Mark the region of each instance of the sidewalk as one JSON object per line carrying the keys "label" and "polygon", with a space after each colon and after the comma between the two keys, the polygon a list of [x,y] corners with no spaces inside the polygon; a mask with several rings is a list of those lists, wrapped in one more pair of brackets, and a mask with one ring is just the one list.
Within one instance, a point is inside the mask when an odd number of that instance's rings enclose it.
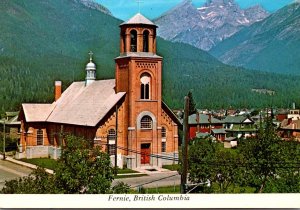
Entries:
{"label": "sidewalk", "polygon": [[[22,161],[17,160],[9,156],[8,157],[7,155],[5,160],[19,165],[33,169],[37,169],[38,167],[35,165],[28,163],[26,163]],[[45,171],[50,174],[53,174],[54,172],[53,170],[47,169],[45,167]],[[0,159],[4,160],[3,159],[3,155],[0,154]]]}

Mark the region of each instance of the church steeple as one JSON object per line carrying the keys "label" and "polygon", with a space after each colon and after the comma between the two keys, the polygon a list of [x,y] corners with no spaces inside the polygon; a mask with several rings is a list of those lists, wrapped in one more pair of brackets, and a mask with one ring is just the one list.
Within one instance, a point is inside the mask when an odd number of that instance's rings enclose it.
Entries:
{"label": "church steeple", "polygon": [[87,86],[96,80],[96,66],[92,61],[92,56],[94,54],[90,51],[89,53],[90,57],[90,61],[86,66],[86,86]]}
{"label": "church steeple", "polygon": [[121,29],[120,40],[120,51],[121,55],[124,54],[132,53],[136,52],[141,53],[145,53],[156,54],[156,30],[157,26],[151,21],[138,12],[137,14],[127,21],[123,23],[120,25]]}

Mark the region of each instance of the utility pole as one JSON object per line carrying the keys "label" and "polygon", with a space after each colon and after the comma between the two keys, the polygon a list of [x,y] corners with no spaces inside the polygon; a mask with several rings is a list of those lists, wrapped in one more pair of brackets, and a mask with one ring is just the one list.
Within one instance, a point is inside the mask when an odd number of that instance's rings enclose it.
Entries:
{"label": "utility pole", "polygon": [[183,128],[183,132],[182,149],[182,166],[181,181],[181,185],[180,190],[181,194],[185,194],[186,192],[187,173],[187,159],[188,133],[189,133],[188,128],[189,109],[189,97],[187,96],[185,96],[184,101],[185,99],[184,110]]}
{"label": "utility pole", "polygon": [[5,125],[5,120],[4,118],[3,125],[3,160],[7,159],[6,158],[5,153],[6,153],[5,148],[6,134],[5,128],[6,130]]}
{"label": "utility pole", "polygon": [[116,103],[116,129],[115,144],[115,169],[114,173],[116,177],[117,175],[117,147],[118,131],[118,106]]}

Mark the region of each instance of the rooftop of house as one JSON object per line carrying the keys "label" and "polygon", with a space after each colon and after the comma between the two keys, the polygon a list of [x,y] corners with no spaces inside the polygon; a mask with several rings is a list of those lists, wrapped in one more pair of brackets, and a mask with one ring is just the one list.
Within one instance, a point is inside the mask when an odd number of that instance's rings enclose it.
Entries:
{"label": "rooftop of house", "polygon": [[19,112],[6,112],[5,115],[5,117],[1,119],[0,120],[0,124],[4,124],[4,121],[6,125],[9,126],[17,126],[21,124],[21,123],[18,119]]}
{"label": "rooftop of house", "polygon": [[252,119],[250,119],[246,116],[238,115],[240,116],[226,116],[226,117],[223,121],[223,123],[232,124],[250,123],[254,123]]}
{"label": "rooftop of house", "polygon": [[221,128],[223,129],[212,129],[212,132],[215,134],[226,134],[227,133],[225,129]]}
{"label": "rooftop of house", "polygon": [[293,120],[289,119],[285,119],[281,122],[280,127],[281,129],[294,130],[300,130],[300,120]]}
{"label": "rooftop of house", "polygon": [[[199,114],[199,124],[210,124],[208,123],[217,124],[222,124],[222,121],[221,121],[217,119],[212,116],[211,117],[211,123],[209,120],[209,115],[203,114]],[[190,126],[191,125],[196,125],[198,124],[197,119],[197,118],[196,114],[192,114],[191,116],[190,114],[188,121]]]}

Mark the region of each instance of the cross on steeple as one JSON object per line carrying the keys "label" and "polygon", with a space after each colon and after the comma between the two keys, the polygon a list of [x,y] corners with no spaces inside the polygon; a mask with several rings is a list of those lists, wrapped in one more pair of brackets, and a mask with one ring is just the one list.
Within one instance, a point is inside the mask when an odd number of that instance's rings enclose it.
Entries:
{"label": "cross on steeple", "polygon": [[138,4],[138,8],[139,8],[138,12],[140,13],[140,4],[144,2],[141,0],[136,0],[136,1]]}
{"label": "cross on steeple", "polygon": [[88,54],[90,55],[90,62],[92,62],[92,60],[93,52],[91,50]]}

